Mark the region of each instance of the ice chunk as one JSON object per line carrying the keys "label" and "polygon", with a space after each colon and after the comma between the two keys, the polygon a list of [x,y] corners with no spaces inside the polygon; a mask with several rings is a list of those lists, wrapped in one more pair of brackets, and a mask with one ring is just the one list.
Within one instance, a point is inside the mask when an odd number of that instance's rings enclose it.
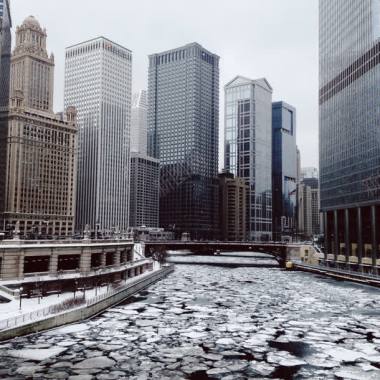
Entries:
{"label": "ice chunk", "polygon": [[26,359],[36,361],[42,361],[47,359],[58,355],[65,351],[66,351],[67,348],[63,348],[54,347],[47,349],[30,349],[12,350],[8,350],[8,354],[13,357]]}

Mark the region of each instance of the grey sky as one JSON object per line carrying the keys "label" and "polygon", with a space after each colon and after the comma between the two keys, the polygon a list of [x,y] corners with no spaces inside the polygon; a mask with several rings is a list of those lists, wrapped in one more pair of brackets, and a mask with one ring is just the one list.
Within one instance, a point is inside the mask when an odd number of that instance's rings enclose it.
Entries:
{"label": "grey sky", "polygon": [[318,0],[106,0],[11,0],[13,26],[19,25],[29,15],[34,15],[47,30],[49,51],[53,52],[56,60],[55,84],[55,110],[63,108],[64,47],[101,35],[111,39],[133,51],[133,89],[147,88],[147,55],[183,45],[195,41],[221,57],[220,128],[220,148],[223,148],[223,112],[224,106],[223,85],[238,74],[252,78],[266,77],[274,89],[273,100],[284,100],[297,108],[297,141],[301,150],[302,166],[318,166]]}

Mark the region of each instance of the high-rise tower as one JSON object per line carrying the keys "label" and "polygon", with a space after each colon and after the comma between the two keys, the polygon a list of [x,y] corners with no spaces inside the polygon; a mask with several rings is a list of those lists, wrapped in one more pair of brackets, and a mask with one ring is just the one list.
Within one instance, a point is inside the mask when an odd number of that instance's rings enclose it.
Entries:
{"label": "high-rise tower", "polygon": [[10,68],[11,46],[11,24],[10,5],[9,0],[0,0],[0,107],[7,107],[9,99],[9,84]]}
{"label": "high-rise tower", "polygon": [[143,154],[147,154],[147,111],[148,107],[147,100],[147,93],[145,90],[141,90],[137,93],[133,94],[132,104],[131,123],[131,152],[137,152]]}
{"label": "high-rise tower", "polygon": [[195,42],[178,48],[149,56],[148,121],[148,153],[154,157],[159,158],[161,166],[160,201],[160,226],[173,229],[178,233],[189,232],[194,239],[216,237],[218,233],[218,182],[217,177],[218,165],[219,58]]}
{"label": "high-rise tower", "polygon": [[272,240],[272,89],[266,79],[252,80],[241,76],[237,76],[225,86],[225,169],[229,171],[238,177],[244,178],[249,188],[247,200],[247,218],[248,238],[252,240]]}
{"label": "high-rise tower", "polygon": [[295,108],[284,102],[274,102],[272,106],[272,170],[273,204],[273,236],[274,240],[281,240],[284,235],[289,236],[293,236],[296,232],[296,221],[297,185],[297,158],[296,135],[296,112]]}
{"label": "high-rise tower", "polygon": [[114,230],[126,231],[128,227],[129,213],[130,140],[132,55],[131,51],[103,37],[99,37],[70,47],[66,49],[65,86],[65,105],[74,105],[77,109],[77,120],[79,129],[77,206],[76,210],[77,230],[83,231],[87,225],[93,230],[109,234]]}
{"label": "high-rise tower", "polygon": [[319,40],[320,76],[319,106],[320,138],[320,195],[324,221],[326,261],[332,265],[349,266],[353,269],[377,271],[380,266],[380,117],[379,109],[380,93],[380,0],[320,0],[319,14],[320,24]]}
{"label": "high-rise tower", "polygon": [[7,128],[3,128],[0,140],[2,149],[1,162],[1,176],[5,181],[0,183],[0,212],[3,218],[3,229],[20,231],[21,235],[28,237],[51,235],[72,235],[74,230],[74,222],[76,171],[76,109],[68,105],[65,114],[53,114],[53,83],[54,59],[52,54],[49,58],[46,48],[46,32],[34,17],[30,15],[16,31],[16,42],[11,61],[10,99]]}

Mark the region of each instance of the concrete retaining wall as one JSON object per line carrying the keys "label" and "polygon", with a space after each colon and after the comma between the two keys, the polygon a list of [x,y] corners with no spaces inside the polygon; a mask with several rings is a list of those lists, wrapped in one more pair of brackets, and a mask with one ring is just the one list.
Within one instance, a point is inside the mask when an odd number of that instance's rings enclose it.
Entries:
{"label": "concrete retaining wall", "polygon": [[24,325],[7,330],[0,331],[0,341],[49,329],[67,324],[76,322],[90,318],[100,313],[108,308],[117,304],[163,278],[174,270],[174,266],[167,266],[169,267],[164,267],[148,276],[133,284],[129,287],[93,305],[79,308],[56,315],[43,320],[37,321]]}

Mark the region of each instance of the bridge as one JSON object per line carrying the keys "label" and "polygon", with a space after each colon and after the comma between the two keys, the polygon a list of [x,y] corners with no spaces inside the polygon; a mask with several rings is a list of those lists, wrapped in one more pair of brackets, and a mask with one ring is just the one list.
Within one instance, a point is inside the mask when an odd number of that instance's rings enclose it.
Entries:
{"label": "bridge", "polygon": [[292,249],[300,249],[299,245],[285,243],[261,242],[231,242],[209,241],[148,241],[143,243],[145,244],[144,251],[146,257],[150,257],[157,253],[161,254],[169,250],[188,250],[199,255],[212,255],[218,252],[255,252],[264,253],[269,255],[276,259],[280,266],[284,268],[288,259],[288,256]]}

